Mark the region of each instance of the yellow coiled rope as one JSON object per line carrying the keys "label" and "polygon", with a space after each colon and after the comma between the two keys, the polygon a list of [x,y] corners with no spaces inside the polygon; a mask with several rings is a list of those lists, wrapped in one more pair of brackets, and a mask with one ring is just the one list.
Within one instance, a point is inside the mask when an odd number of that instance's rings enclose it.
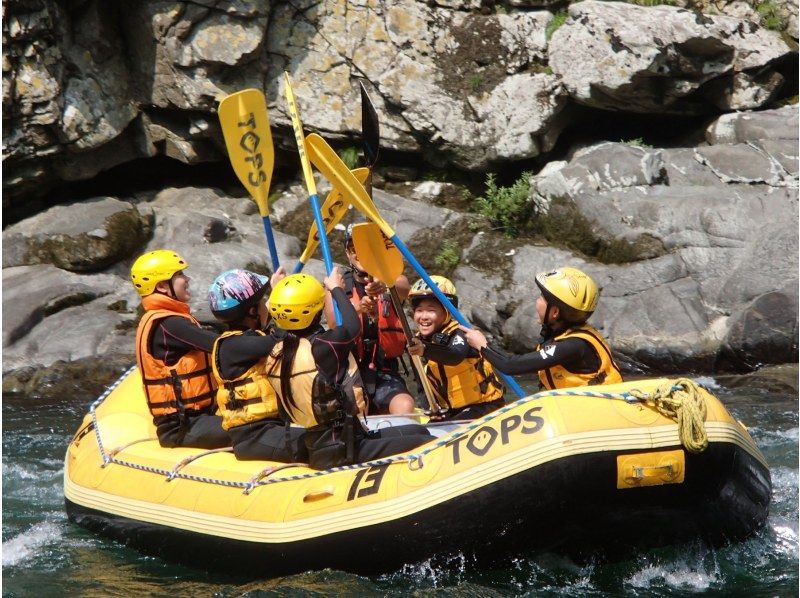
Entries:
{"label": "yellow coiled rope", "polygon": [[630,394],[643,401],[652,401],[658,412],[678,423],[680,440],[687,451],[694,453],[704,452],[708,445],[707,435],[704,424],[707,414],[707,408],[704,394],[702,390],[696,383],[689,379],[683,378],[676,380],[670,381],[656,388],[653,392],[647,393],[631,389]]}

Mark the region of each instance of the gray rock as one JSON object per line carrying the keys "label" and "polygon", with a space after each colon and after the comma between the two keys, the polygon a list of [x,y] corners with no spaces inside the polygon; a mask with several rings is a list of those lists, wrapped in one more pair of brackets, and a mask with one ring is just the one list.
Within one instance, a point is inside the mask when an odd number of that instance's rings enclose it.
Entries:
{"label": "gray rock", "polygon": [[569,6],[570,19],[553,34],[548,48],[551,68],[561,77],[571,97],[581,103],[599,108],[639,112],[698,113],[710,111],[708,103],[722,109],[750,109],[764,105],[774,97],[782,83],[782,76],[769,66],[773,61],[790,54],[791,49],[776,33],[762,29],[753,23],[730,17],[699,15],[691,11],[667,6],[642,7],[624,3],[587,0]]}
{"label": "gray rock", "polygon": [[33,266],[4,267],[2,273],[4,298],[3,305],[3,350],[22,338],[42,320],[59,312],[68,307],[92,302],[96,299],[113,293],[122,282],[117,277],[103,274],[93,275],[80,275],[65,271],[50,265],[37,265]]}
{"label": "gray rock", "polygon": [[674,187],[683,186],[725,186],[725,182],[703,163],[697,160],[695,148],[671,148],[662,150],[662,156],[666,173],[666,180],[669,185]]}
{"label": "gray rock", "polygon": [[798,303],[796,285],[789,292],[773,291],[760,296],[733,317],[720,360],[727,365],[745,371],[751,371],[759,368],[766,363],[789,363],[798,361],[798,323],[797,319]]}
{"label": "gray rock", "polygon": [[8,227],[3,232],[3,267],[49,263],[64,269],[79,272],[99,271],[126,257],[144,244],[151,233],[152,222],[129,203],[106,197],[51,208],[33,217]]}
{"label": "gray rock", "polygon": [[763,183],[774,186],[780,185],[783,181],[786,173],[780,164],[774,163],[766,153],[753,146],[742,144],[725,145],[719,144],[714,146],[696,148],[695,155],[697,161],[707,166],[723,183]]}
{"label": "gray rock", "polygon": [[755,141],[765,139],[783,139],[798,140],[798,105],[794,104],[777,109],[758,112],[740,112],[722,115],[706,128],[706,140],[711,144],[720,144]]}

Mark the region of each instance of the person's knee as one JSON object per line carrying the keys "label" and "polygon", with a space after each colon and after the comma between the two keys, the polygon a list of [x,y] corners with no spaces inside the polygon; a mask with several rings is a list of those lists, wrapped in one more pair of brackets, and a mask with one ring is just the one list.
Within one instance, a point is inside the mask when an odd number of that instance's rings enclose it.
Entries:
{"label": "person's knee", "polygon": [[389,413],[394,415],[414,413],[415,403],[413,398],[408,394],[402,393],[394,396],[392,399],[389,406]]}

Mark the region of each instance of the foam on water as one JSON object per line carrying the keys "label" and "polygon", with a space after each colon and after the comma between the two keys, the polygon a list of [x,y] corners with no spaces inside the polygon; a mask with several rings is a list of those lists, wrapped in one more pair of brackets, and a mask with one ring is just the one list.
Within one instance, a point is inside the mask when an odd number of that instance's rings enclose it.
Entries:
{"label": "foam on water", "polygon": [[45,521],[36,524],[26,531],[2,543],[2,567],[13,567],[24,561],[37,562],[33,557],[45,547],[60,541],[64,534],[64,527],[51,521]]}
{"label": "foam on water", "polygon": [[710,390],[718,390],[723,388],[713,377],[707,376],[699,376],[692,378],[694,382]]}
{"label": "foam on water", "polygon": [[705,591],[715,584],[720,584],[724,582],[716,556],[712,551],[695,551],[694,553],[665,563],[650,563],[626,578],[623,583],[625,587],[642,589],[661,588],[665,587],[674,590]]}

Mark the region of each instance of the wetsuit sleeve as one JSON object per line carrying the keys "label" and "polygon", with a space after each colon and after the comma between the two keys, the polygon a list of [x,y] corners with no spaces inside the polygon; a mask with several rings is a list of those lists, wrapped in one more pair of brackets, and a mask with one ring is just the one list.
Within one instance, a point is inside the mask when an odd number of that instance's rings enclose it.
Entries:
{"label": "wetsuit sleeve", "polygon": [[317,336],[312,343],[312,353],[320,373],[330,382],[340,382],[346,374],[348,358],[354,342],[361,331],[361,323],[357,313],[345,292],[340,288],[335,288],[332,294],[334,300],[339,308],[342,319],[342,324]]}
{"label": "wetsuit sleeve", "polygon": [[277,339],[271,335],[264,336],[244,333],[244,335],[229,337],[221,340],[217,356],[218,366],[223,377],[227,379],[232,379],[241,375],[261,359],[270,353],[277,343]]}
{"label": "wetsuit sleeve", "polygon": [[509,375],[514,375],[538,372],[540,370],[560,365],[571,371],[592,371],[599,366],[599,358],[588,342],[578,338],[569,338],[562,340],[548,343],[540,350],[520,355],[511,355],[490,344],[481,351],[482,356],[498,370]]}
{"label": "wetsuit sleeve", "polygon": [[168,365],[172,365],[189,351],[198,350],[210,353],[218,334],[201,328],[185,318],[177,316],[162,318],[156,325],[150,341],[150,351],[152,356],[163,361]]}
{"label": "wetsuit sleeve", "polygon": [[425,358],[446,366],[452,366],[457,364],[467,358],[476,357],[479,355],[477,351],[471,348],[460,331],[457,331],[450,336],[449,342],[445,345],[433,342],[425,339],[421,339],[424,345],[424,351],[423,355]]}

